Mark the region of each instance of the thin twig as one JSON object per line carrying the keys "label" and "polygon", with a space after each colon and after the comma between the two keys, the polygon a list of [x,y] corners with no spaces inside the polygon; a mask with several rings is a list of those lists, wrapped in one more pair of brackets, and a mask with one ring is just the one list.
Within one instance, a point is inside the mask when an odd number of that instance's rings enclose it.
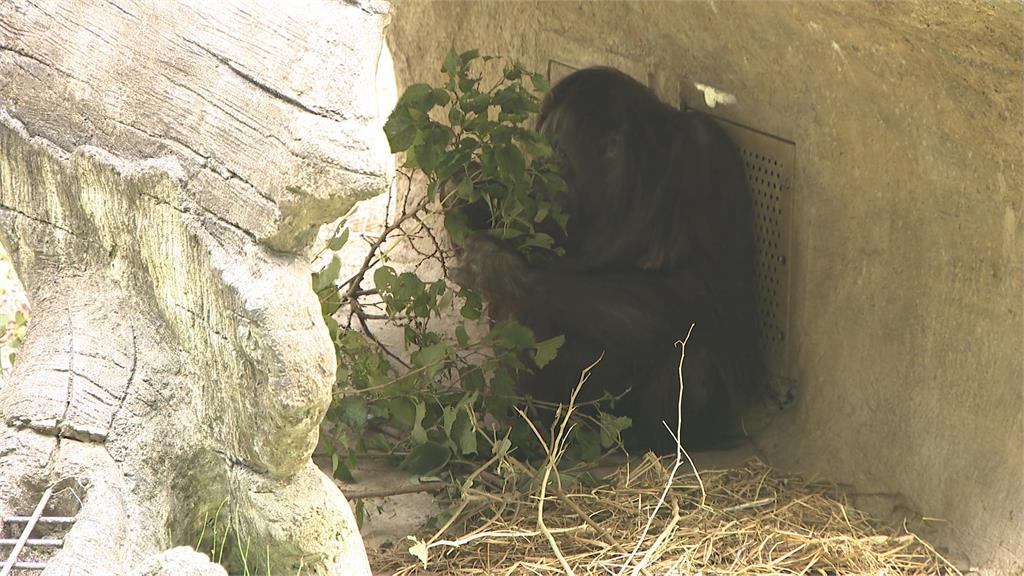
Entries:
{"label": "thin twig", "polygon": [[563,443],[566,437],[568,424],[574,409],[575,401],[582,387],[589,378],[591,371],[603,358],[603,354],[590,365],[584,369],[576,386],[572,392],[565,412],[560,421],[556,423],[558,431],[553,436],[550,448],[544,441],[543,437],[524,413],[520,411],[521,416],[525,417],[528,424],[544,447],[548,456],[541,481],[536,518],[538,529],[542,532],[566,574],[570,576],[574,576],[575,573],[561,551],[551,532],[546,525],[543,518],[543,513],[547,488],[553,469],[557,477],[557,463],[563,451]]}
{"label": "thin twig", "polygon": [[393,359],[406,369],[412,367],[405,360],[398,356],[382,343],[372,331],[369,327],[366,316],[360,307],[356,304],[350,308],[354,312],[365,335],[373,341],[384,353]]}
{"label": "thin twig", "polygon": [[[618,573],[621,576],[631,564],[647,536],[654,519],[663,505],[674,482],[675,476],[682,463],[682,458],[685,453],[681,443],[682,419],[683,410],[682,406],[684,386],[683,379],[683,369],[686,345],[695,325],[691,325],[686,336],[682,341],[677,341],[676,345],[680,347],[680,357],[678,368],[679,392],[678,396],[676,432],[674,438],[676,445],[676,456],[673,466],[655,507],[648,516],[647,521],[633,549]],[[701,487],[702,493],[701,504],[702,508],[706,499],[706,492],[701,481]],[[642,566],[636,566],[631,573],[637,574]],[[698,473],[686,453],[687,458],[696,475]]]}
{"label": "thin twig", "polygon": [[[459,547],[478,539],[485,538],[523,538],[541,535],[543,532],[539,530],[533,531],[517,531],[508,530],[504,531],[499,531],[481,532],[456,540],[438,540],[428,545],[428,549],[440,546]],[[549,530],[546,532],[555,534],[568,533],[585,529],[587,525],[580,525],[578,526]],[[573,574],[570,570],[569,574]]]}
{"label": "thin twig", "polygon": [[413,213],[405,213],[397,218],[395,222],[387,226],[376,239],[372,241],[365,257],[358,271],[352,276],[340,284],[339,287],[349,286],[342,300],[350,300],[351,295],[361,290],[360,285],[364,277],[371,267],[379,249],[389,237],[393,233],[400,228],[406,221],[410,219],[420,210],[424,208],[430,203],[425,197],[415,205]]}
{"label": "thin twig", "polygon": [[[385,497],[425,492],[432,492],[444,489],[448,487],[448,483],[441,481],[433,481],[415,485],[400,486],[387,489],[368,490],[359,492],[348,491],[344,491],[345,498],[350,501],[364,499]],[[340,488],[345,489],[346,484],[338,481],[334,481]]]}

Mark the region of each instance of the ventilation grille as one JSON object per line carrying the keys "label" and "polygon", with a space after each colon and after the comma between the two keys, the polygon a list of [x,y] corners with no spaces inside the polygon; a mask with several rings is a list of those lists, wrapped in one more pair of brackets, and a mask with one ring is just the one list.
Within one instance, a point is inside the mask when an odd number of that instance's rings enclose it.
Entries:
{"label": "ventilation grille", "polygon": [[547,76],[549,84],[553,86],[567,76],[578,70],[578,67],[563,63],[553,59],[548,62]]}
{"label": "ventilation grille", "polygon": [[718,118],[720,124],[734,142],[743,161],[752,199],[757,257],[757,269],[760,342],[773,395],[784,405],[793,400],[793,378],[791,363],[790,301],[792,270],[791,246],[792,226],[792,181],[795,153],[795,143]]}

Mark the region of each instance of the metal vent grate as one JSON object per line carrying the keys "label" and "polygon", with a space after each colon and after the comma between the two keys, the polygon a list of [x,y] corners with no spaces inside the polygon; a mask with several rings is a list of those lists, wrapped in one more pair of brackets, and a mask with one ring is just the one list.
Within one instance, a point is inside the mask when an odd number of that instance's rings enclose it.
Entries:
{"label": "metal vent grate", "polygon": [[721,119],[717,119],[735,144],[743,160],[753,203],[757,268],[760,342],[773,392],[777,399],[784,404],[792,400],[793,375],[791,371],[790,290],[792,271],[791,245],[792,227],[792,181],[795,153],[795,143]]}
{"label": "metal vent grate", "polygon": [[759,308],[762,313],[761,336],[766,346],[777,346],[786,340],[786,330],[784,321],[787,316],[787,302],[779,296],[785,294],[788,277],[786,273],[787,258],[780,246],[785,246],[784,238],[785,216],[787,211],[783,209],[783,191],[785,187],[780,181],[779,161],[745,148],[740,148],[752,193],[758,258],[758,276],[760,287]]}
{"label": "metal vent grate", "polygon": [[553,86],[567,76],[579,69],[578,67],[563,63],[553,59],[548,62],[547,78],[548,77],[549,84]]}

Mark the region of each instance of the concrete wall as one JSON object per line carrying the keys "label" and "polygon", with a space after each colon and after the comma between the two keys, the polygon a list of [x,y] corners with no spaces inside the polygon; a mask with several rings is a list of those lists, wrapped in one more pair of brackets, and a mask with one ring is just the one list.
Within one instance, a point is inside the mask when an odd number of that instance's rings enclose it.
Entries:
{"label": "concrete wall", "polygon": [[574,65],[612,64],[649,83],[668,102],[700,101],[691,83],[706,83],[736,95],[738,103],[715,113],[796,142],[793,342],[799,401],[759,438],[767,459],[783,467],[820,474],[860,490],[898,494],[910,510],[947,521],[937,524],[949,542],[973,564],[999,571],[1021,568],[1024,555],[1024,280],[1022,73],[1021,3],[893,3],[645,2],[427,2],[408,0],[399,4],[388,35],[400,84],[438,80],[441,59],[450,46],[514,57],[541,71],[552,58]]}

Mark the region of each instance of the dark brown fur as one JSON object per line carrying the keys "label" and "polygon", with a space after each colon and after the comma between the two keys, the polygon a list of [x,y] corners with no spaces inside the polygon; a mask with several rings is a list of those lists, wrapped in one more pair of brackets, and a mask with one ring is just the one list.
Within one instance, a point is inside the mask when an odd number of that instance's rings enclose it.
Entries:
{"label": "dark brown fur", "polygon": [[758,394],[761,367],[756,338],[752,209],[741,162],[731,142],[712,119],[693,111],[680,111],[659,101],[645,86],[617,70],[603,68],[579,70],[553,87],[543,104],[538,126],[564,160],[569,191],[565,208],[570,217],[565,256],[542,266],[530,266],[516,253],[482,235],[469,238],[458,280],[485,293],[493,319],[513,318],[533,329],[539,339],[565,334],[566,342],[556,359],[523,385],[528,393],[541,400],[566,401],[583,368],[604,351],[604,358],[585,387],[585,399],[632,389],[620,411],[633,419],[633,442],[662,452],[675,448],[663,421],[675,431],[679,351],[674,345],[695,325],[686,350],[683,444],[692,449],[718,445],[737,432],[738,416],[748,399]]}

